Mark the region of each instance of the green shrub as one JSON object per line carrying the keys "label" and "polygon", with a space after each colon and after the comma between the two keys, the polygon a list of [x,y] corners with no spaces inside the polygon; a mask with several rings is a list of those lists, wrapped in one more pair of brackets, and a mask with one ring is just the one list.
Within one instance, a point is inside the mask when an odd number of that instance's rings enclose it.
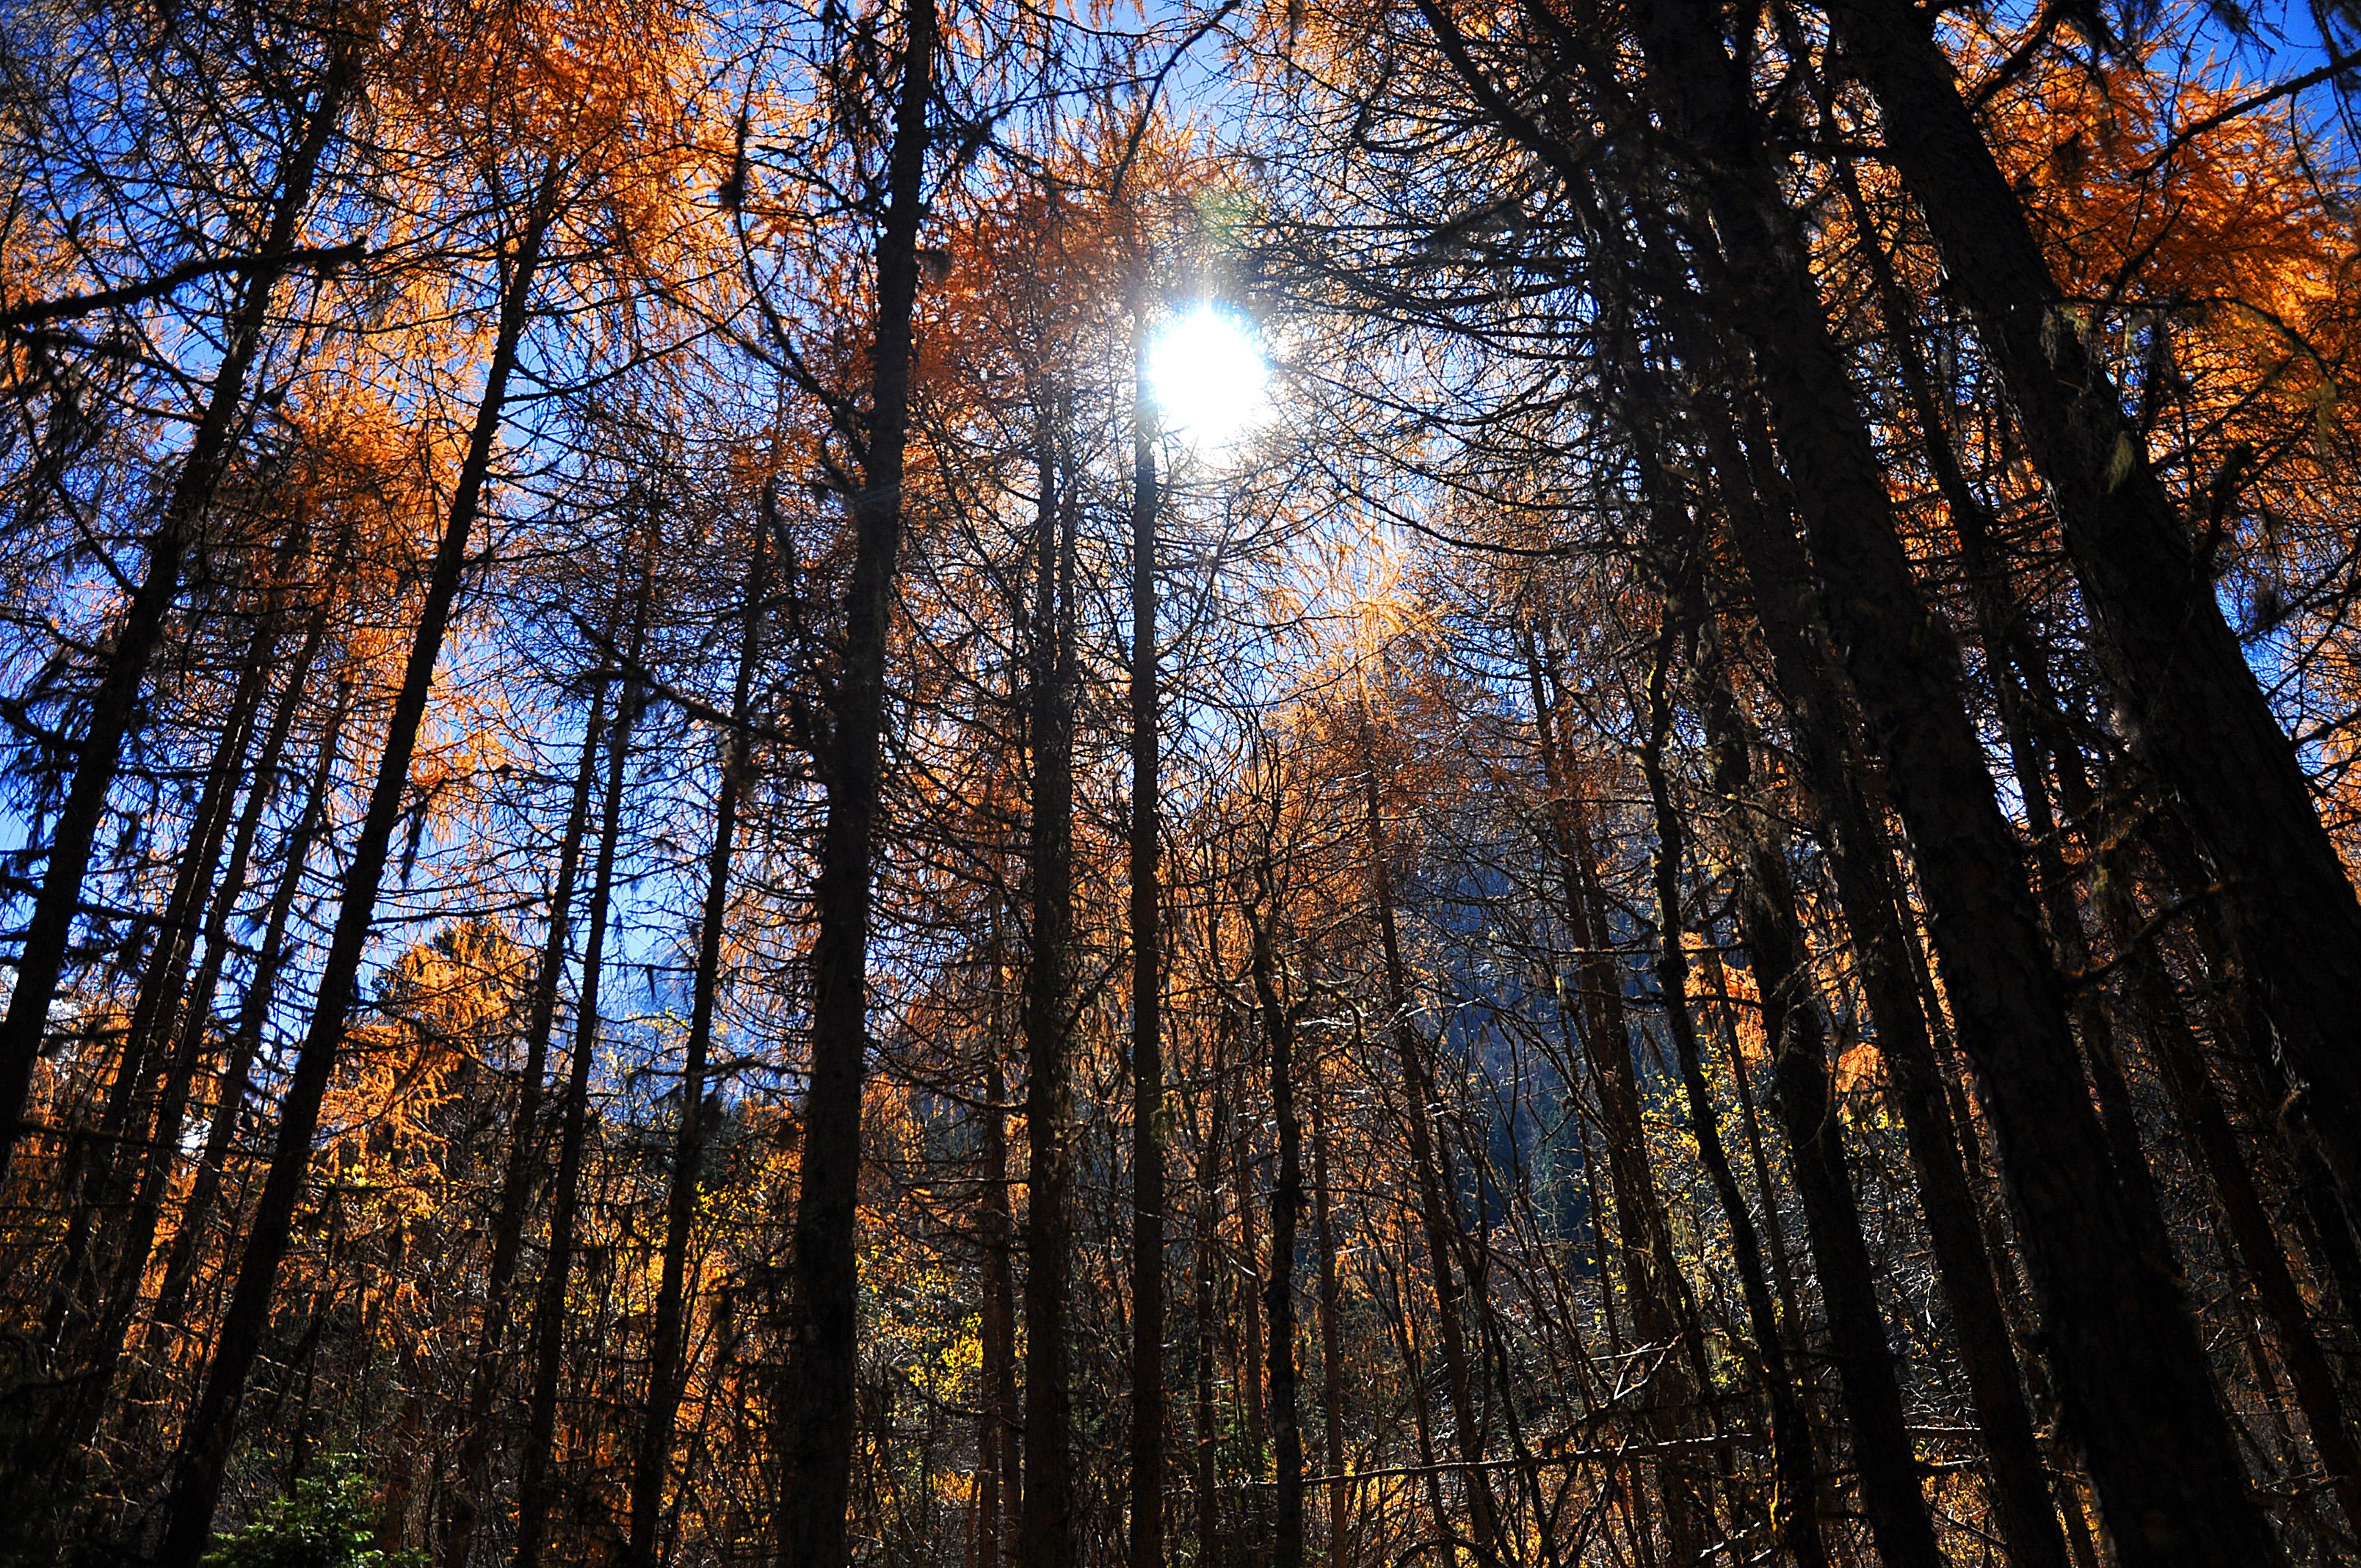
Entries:
{"label": "green shrub", "polygon": [[377,1512],[369,1486],[348,1456],[331,1456],[295,1482],[292,1491],[271,1500],[258,1515],[236,1532],[219,1536],[204,1560],[205,1568],[423,1568],[425,1558],[423,1552],[389,1552],[377,1546]]}

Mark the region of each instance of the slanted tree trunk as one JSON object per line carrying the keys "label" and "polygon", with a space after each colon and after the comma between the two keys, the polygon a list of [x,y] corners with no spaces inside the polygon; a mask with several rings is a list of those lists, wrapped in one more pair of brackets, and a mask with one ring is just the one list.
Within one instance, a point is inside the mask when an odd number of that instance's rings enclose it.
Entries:
{"label": "slanted tree trunk", "polygon": [[1805,1212],[1865,1505],[1881,1557],[1886,1563],[1934,1565],[1943,1563],[1921,1489],[1894,1364],[1877,1304],[1859,1209],[1841,1141],[1841,1121],[1832,1102],[1824,1036],[1799,950],[1801,932],[1773,890],[1749,915],[1748,940],[1762,966],[1767,1034],[1773,1039],[1774,1086]]}
{"label": "slanted tree trunk", "polygon": [[[284,755],[285,748],[326,628],[328,604],[324,600],[303,634],[252,770],[247,799],[212,898],[202,937],[203,957],[182,1004],[178,1036],[169,1055],[145,1148],[145,1164],[117,1248],[86,1381],[87,1400],[75,1413],[60,1448],[75,1453],[97,1432],[131,1331],[170,1179],[181,1159],[181,1130],[212,1020],[211,1000],[227,953],[229,922],[247,882],[250,860]],[[248,657],[259,667],[275,639],[276,604],[267,607]]]}
{"label": "slanted tree trunk", "polygon": [[2116,866],[2103,866],[2097,880],[2098,904],[2116,943],[2135,1016],[2216,1193],[2239,1261],[2254,1283],[2257,1300],[2270,1322],[2297,1401],[2312,1437],[2312,1444],[2348,1527],[2361,1536],[2361,1458],[2336,1378],[2237,1136],[2171,975],[2166,969],[2144,924],[2126,879]]}
{"label": "slanted tree trunk", "polygon": [[[217,912],[226,917],[222,890],[232,905],[240,891],[215,874],[235,817],[240,836],[251,839],[266,773],[259,756],[252,772],[243,767],[254,726],[269,691],[283,626],[284,598],[294,563],[309,541],[300,528],[286,538],[270,566],[239,663],[239,676],[227,704],[214,763],[192,822],[124,1047],[125,1075],[142,1089],[158,1063],[158,1043],[178,1036],[191,991],[189,967]],[[284,690],[265,739],[265,753],[274,734],[283,746],[284,729],[301,698],[301,682]],[[329,587],[316,609],[302,649],[305,659],[315,651],[335,594]],[[123,1161],[133,1150],[128,1145],[115,1151],[113,1190],[118,1190]],[[248,805],[243,813],[234,812],[236,794],[246,788]],[[144,1103],[135,1120],[152,1120],[155,1103]],[[332,583],[345,555],[341,550],[326,576]],[[203,946],[206,956],[218,963],[217,948]]]}
{"label": "slanted tree trunk", "polygon": [[2275,1563],[2283,1557],[2253,1500],[2203,1349],[2167,1260],[2153,1255],[2114,1177],[2081,1077],[2061,982],[2045,944],[2013,839],[1961,700],[1957,650],[1924,603],[1898,534],[1878,463],[1805,261],[1807,253],[1739,69],[1722,42],[1718,16],[1699,0],[1654,0],[1636,16],[1653,97],[1695,158],[1736,315],[1752,345],[1827,594],[1831,620],[1914,848],[1949,985],[1993,1111],[2067,1407],[2125,1563]]}
{"label": "slanted tree trunk", "polygon": [[[2092,959],[2035,732],[2037,721],[2055,715],[2027,711],[2037,705],[2030,688],[2049,688],[2041,655],[2026,634],[2001,561],[1995,554],[1995,521],[1960,466],[1924,358],[1907,329],[1912,311],[1876,230],[1850,159],[1839,159],[1835,181],[1861,234],[1860,250],[1879,299],[1886,342],[1920,435],[1921,450],[1954,527],[1984,663],[2024,809],[2038,899],[2061,970],[2070,975],[2088,971]],[[2083,985],[2070,995],[2071,1020],[2087,1054],[2103,1127],[2133,1214],[2152,1250],[2169,1258],[2172,1245],[2121,1069],[2119,1046],[2099,988]],[[1833,113],[1823,97],[1823,123],[1834,123]],[[2061,773],[2073,758],[2060,754]]]}
{"label": "slanted tree trunk", "polygon": [[317,751],[304,804],[286,841],[283,864],[265,919],[263,934],[217,1081],[206,1135],[188,1197],[182,1205],[150,1322],[153,1341],[174,1332],[182,1325],[205,1232],[244,1120],[253,1068],[286,954],[287,926],[299,895],[312,846],[324,828],[341,736],[351,707],[352,685],[349,675],[340,681]]}
{"label": "slanted tree trunk", "polygon": [[2274,716],[2212,590],[2212,541],[2195,542],[2151,465],[2144,440],[2125,416],[2118,389],[2070,312],[2015,192],[1993,157],[1923,15],[1896,0],[1834,0],[1828,7],[1850,70],[1872,90],[1882,110],[1885,151],[1918,203],[2017,411],[2017,429],[2055,503],[2066,549],[2114,685],[2133,712],[2132,746],[2167,784],[2213,864],[2291,1062],[2317,1103],[2311,1122],[2350,1208],[2361,1212],[2361,1058],[2351,1049],[2351,997],[2361,985],[2361,905],[2314,808],[2301,761]]}
{"label": "slanted tree trunk", "polygon": [[0,1019],[0,1179],[23,1129],[27,1094],[93,847],[150,664],[161,644],[166,619],[178,594],[183,563],[199,534],[236,449],[249,375],[266,340],[272,296],[292,260],[288,254],[313,198],[321,163],[355,90],[367,41],[359,28],[336,34],[303,133],[280,169],[263,246],[244,277],[206,404],[148,545],[146,570],[115,632],[101,682],[92,697],[72,778],[52,830],[43,878],[26,927],[5,1021]]}
{"label": "slanted tree trunk", "polygon": [[249,657],[225,716],[221,744],[205,780],[129,1019],[114,1075],[94,1129],[76,1136],[62,1187],[73,1199],[44,1337],[62,1355],[71,1337],[78,1309],[85,1307],[93,1270],[104,1267],[104,1214],[122,1201],[121,1185],[129,1159],[134,1126],[155,1109],[150,1082],[156,1065],[154,1045],[181,997],[189,951],[228,828],[252,722],[265,691],[263,659]]}
{"label": "slanted tree trunk", "polygon": [[[1791,718],[1799,771],[1810,795],[1875,1029],[1917,1179],[1938,1280],[1949,1303],[1962,1364],[1975,1406],[2002,1534],[2018,1568],[2064,1568],[2065,1552],[1998,1285],[1945,1085],[1947,1073],[1934,1051],[1914,950],[1901,924],[1902,894],[1861,782],[1862,763],[1850,746],[1837,671],[1828,668],[1811,616],[1803,556],[1790,532],[1763,516],[1773,475],[1765,462],[1751,462],[1733,435],[1738,418],[1719,400],[1707,404],[1700,421],[1713,444],[1713,464],[1743,569],[1733,589],[1753,610],[1772,656],[1773,677]],[[1724,770],[1747,762],[1734,695],[1719,680],[1705,694],[1706,717]],[[1721,787],[1727,792],[1745,775],[1733,773]],[[1768,439],[1750,430],[1758,449]]]}
{"label": "slanted tree trunk", "polygon": [[[222,716],[219,744],[192,818],[125,1036],[118,1068],[100,1129],[104,1155],[90,1165],[79,1223],[93,1223],[95,1211],[118,1204],[132,1157],[144,1142],[134,1131],[154,1115],[159,1042],[174,1035],[203,920],[213,902],[223,849],[230,836],[237,798],[247,776],[244,764],[274,667],[269,655],[280,630],[278,611],[284,574],[300,544],[291,539],[280,554],[264,604],[258,607],[235,685]],[[81,1249],[69,1245],[69,1259],[76,1258]]]}
{"label": "slanted tree trunk", "polygon": [[[1616,1255],[1638,1332],[1663,1357],[1652,1383],[1650,1425],[1661,1442],[1682,1436],[1693,1390],[1709,1384],[1707,1353],[1672,1248],[1670,1229],[1653,1168],[1631,1058],[1631,1035],[1623,996],[1624,974],[1609,932],[1594,834],[1558,729],[1561,697],[1554,655],[1528,632],[1522,650],[1535,714],[1536,738],[1550,797],[1546,818],[1572,935],[1578,947],[1578,1036],[1599,1109],[1609,1189],[1615,1211]],[[1670,1547],[1677,1559],[1704,1550],[1708,1528],[1681,1462],[1657,1465]]]}
{"label": "slanted tree trunk", "polygon": [[[2297,1135],[2282,1140],[2314,1266],[2334,1286],[2335,1308],[2348,1317],[2361,1298],[2361,1239],[2336,1192],[2334,1181],[2316,1141],[2302,1133],[2303,1102],[2282,1064],[2259,985],[2247,973],[2232,925],[2209,900],[2187,926],[2200,970],[2207,978],[2207,1027],[2235,1070],[2232,1080],[2245,1121],[2258,1126],[2275,1124]],[[2211,887],[2211,878],[2176,816],[2153,812],[2140,824],[2139,843],[2156,861],[2167,888],[2186,895]]]}
{"label": "slanted tree trunk", "polygon": [[[1820,1288],[1862,1497],[1880,1556],[1884,1563],[1936,1568],[1944,1562],[1927,1507],[1906,1426],[1900,1387],[1877,1301],[1870,1258],[1842,1138],[1842,1123],[1832,1102],[1825,1041],[1813,977],[1784,861],[1751,819],[1737,826],[1745,879],[1740,897],[1740,922],[1755,967],[1767,1040],[1772,1050],[1776,1103],[1787,1139]],[[1743,811],[1751,810],[1750,770],[1742,740],[1725,730],[1718,739],[1717,787]]]}
{"label": "slanted tree trunk", "polygon": [[561,171],[553,164],[545,175],[508,262],[494,345],[483,392],[432,567],[366,814],[349,866],[312,1015],[281,1108],[278,1136],[203,1393],[181,1436],[159,1559],[160,1568],[198,1568],[210,1543],[211,1526],[249,1372],[269,1328],[272,1302],[310,1161],[313,1138],[352,1007],[395,828],[404,811],[412,760],[447,626],[467,563],[467,543],[478,517],[508,393],[530,317],[533,284],[558,203]]}
{"label": "slanted tree trunk", "polygon": [[1802,1392],[1789,1363],[1763,1262],[1761,1241],[1723,1144],[1688,995],[1690,979],[1681,883],[1686,851],[1686,830],[1672,798],[1664,755],[1674,721],[1671,679],[1675,641],[1694,636],[1682,623],[1689,612],[1668,602],[1649,684],[1649,729],[1640,757],[1657,829],[1653,879],[1657,916],[1656,981],[1683,1086],[1690,1127],[1724,1214],[1770,1413],[1774,1490],[1771,1513],[1773,1533],[1800,1568],[1818,1568],[1828,1560],[1818,1522],[1812,1444]]}
{"label": "slanted tree trunk", "polygon": [[[114,1243],[117,1275],[128,1233],[137,1223],[124,1190],[136,1154],[156,1148],[142,1135],[172,1077],[170,1059],[158,1056],[159,1042],[171,1035],[188,987],[188,963],[216,886],[214,876],[229,832],[254,723],[267,694],[287,577],[307,538],[298,528],[276,550],[220,722],[220,738],[198,799],[126,1028],[115,1070],[94,1129],[75,1135],[62,1188],[74,1196],[45,1333],[55,1354],[67,1354],[92,1273],[104,1269],[108,1242]],[[83,1337],[86,1348],[100,1357],[113,1307],[110,1280],[96,1289],[99,1324]],[[70,1453],[83,1420],[95,1420],[99,1411],[85,1398],[62,1417]],[[105,1389],[89,1390],[87,1377],[76,1382],[103,1404]],[[106,1219],[119,1210],[124,1220],[111,1226]]]}

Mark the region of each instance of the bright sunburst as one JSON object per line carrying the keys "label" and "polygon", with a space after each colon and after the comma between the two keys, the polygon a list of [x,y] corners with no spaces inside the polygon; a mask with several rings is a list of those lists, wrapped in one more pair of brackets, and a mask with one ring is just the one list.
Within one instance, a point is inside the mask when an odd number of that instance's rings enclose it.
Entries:
{"label": "bright sunburst", "polygon": [[1149,346],[1148,369],[1150,388],[1162,427],[1196,447],[1218,449],[1235,443],[1265,411],[1268,366],[1249,325],[1235,314],[1205,303],[1166,324]]}

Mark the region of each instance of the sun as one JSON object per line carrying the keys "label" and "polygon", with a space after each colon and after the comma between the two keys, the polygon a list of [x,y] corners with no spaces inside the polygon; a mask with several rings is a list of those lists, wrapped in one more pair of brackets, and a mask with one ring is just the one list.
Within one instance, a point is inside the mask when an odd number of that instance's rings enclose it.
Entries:
{"label": "sun", "polygon": [[1219,450],[1234,444],[1265,412],[1268,367],[1250,326],[1236,314],[1205,303],[1165,324],[1151,343],[1148,357],[1148,382],[1159,420],[1163,428],[1196,448]]}

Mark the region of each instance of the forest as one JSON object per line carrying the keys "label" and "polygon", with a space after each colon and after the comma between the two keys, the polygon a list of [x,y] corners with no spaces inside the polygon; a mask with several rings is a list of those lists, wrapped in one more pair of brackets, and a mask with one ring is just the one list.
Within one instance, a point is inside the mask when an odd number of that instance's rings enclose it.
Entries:
{"label": "forest", "polygon": [[0,1563],[84,1568],[2291,1568],[2361,1558],[2361,5],[2321,0],[7,0],[0,7]]}

